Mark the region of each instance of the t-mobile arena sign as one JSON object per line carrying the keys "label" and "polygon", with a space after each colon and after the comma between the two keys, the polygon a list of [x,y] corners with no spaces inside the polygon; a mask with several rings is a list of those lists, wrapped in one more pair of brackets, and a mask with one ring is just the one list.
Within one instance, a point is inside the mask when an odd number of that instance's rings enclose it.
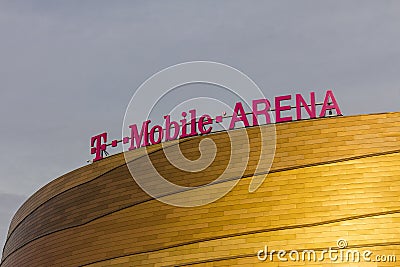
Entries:
{"label": "t-mobile arena sign", "polygon": [[[103,153],[108,146],[115,147],[121,142],[129,145],[129,150],[133,150],[138,148],[156,144],[167,141],[208,134],[212,132],[213,128],[213,123],[221,123],[225,120],[229,120],[229,130],[244,126],[245,127],[258,126],[261,117],[266,124],[287,122],[298,120],[322,118],[327,116],[327,112],[331,115],[334,109],[336,115],[342,115],[341,111],[332,90],[327,90],[323,99],[318,105],[316,101],[316,93],[312,92],[306,97],[301,94],[276,96],[273,101],[273,107],[270,100],[266,98],[251,100],[251,112],[246,112],[244,107],[247,105],[240,102],[236,102],[232,115],[227,115],[225,111],[222,115],[212,116],[208,114],[197,115],[196,109],[192,109],[187,112],[181,112],[182,117],[179,121],[171,119],[170,115],[164,115],[164,125],[151,125],[151,120],[146,120],[139,124],[135,124],[129,125],[130,135],[122,138],[122,140],[113,140],[107,145],[107,132],[91,137],[91,153],[95,156],[93,161],[97,161],[103,159]],[[295,109],[295,115],[288,115],[287,111]],[[322,106],[318,111],[317,106]]]}

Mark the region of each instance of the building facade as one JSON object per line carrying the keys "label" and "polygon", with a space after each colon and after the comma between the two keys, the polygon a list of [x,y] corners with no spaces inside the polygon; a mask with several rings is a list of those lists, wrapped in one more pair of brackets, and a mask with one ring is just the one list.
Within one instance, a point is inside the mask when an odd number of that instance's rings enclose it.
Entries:
{"label": "building facade", "polygon": [[[250,158],[243,175],[236,186],[222,198],[212,203],[196,207],[175,207],[149,197],[133,180],[125,162],[123,153],[111,156],[73,171],[54,180],[30,197],[21,207],[12,219],[3,253],[1,267],[40,266],[306,266],[397,266],[394,256],[400,255],[400,113],[377,114],[327,118],[276,124],[276,150],[273,164],[263,184],[253,193],[248,190],[251,179],[267,174],[256,170],[257,158],[260,153],[260,130],[263,126],[246,128],[250,142]],[[130,164],[140,169],[143,154],[149,154],[154,165],[173,183],[186,186],[207,185],[226,168],[230,147],[226,131],[174,142],[188,158],[195,159],[200,156],[198,146],[202,139],[211,138],[216,145],[218,152],[212,164],[206,170],[196,173],[184,172],[169,164],[159,144],[131,151]],[[349,251],[355,255],[344,260],[343,254]],[[183,193],[177,192],[174,197],[184,197]],[[356,262],[357,251],[361,258]],[[210,194],[214,190],[210,184]]]}

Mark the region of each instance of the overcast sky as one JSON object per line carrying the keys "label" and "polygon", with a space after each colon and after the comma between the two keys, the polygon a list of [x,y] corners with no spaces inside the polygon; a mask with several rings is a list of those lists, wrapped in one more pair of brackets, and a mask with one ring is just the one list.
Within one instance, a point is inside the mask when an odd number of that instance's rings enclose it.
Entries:
{"label": "overcast sky", "polygon": [[66,1],[45,0],[39,1],[1,0],[0,7],[0,120],[2,146],[0,152],[0,243],[2,247],[10,219],[23,201],[46,183],[63,174],[86,164],[86,160],[92,158],[89,152],[89,140],[92,135],[106,131],[119,136],[126,107],[136,88],[150,76],[168,66],[192,60],[209,60],[228,64],[244,72],[254,80],[268,97],[285,94],[314,91],[322,93],[328,88],[333,88],[344,115],[399,111],[400,93],[400,1],[243,1]]}

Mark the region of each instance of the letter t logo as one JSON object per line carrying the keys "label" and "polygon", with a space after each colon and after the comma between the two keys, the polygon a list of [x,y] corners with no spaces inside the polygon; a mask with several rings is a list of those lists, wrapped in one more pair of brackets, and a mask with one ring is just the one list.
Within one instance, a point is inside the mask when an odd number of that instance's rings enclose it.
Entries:
{"label": "letter t logo", "polygon": [[[95,154],[95,159],[94,157],[93,162],[100,160],[104,157],[102,157],[102,152],[106,150],[107,134],[105,131],[104,133],[94,136],[91,139],[91,154]],[[102,144],[102,139],[105,142],[103,143]]]}

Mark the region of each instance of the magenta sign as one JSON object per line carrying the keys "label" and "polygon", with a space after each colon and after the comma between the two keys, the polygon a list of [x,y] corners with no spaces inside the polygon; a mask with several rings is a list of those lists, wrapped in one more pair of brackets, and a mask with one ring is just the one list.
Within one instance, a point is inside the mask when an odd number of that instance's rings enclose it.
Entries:
{"label": "magenta sign", "polygon": [[[335,111],[336,115],[342,115],[341,111],[332,90],[327,90],[323,102],[316,104],[316,92],[311,92],[309,96],[305,97],[300,94],[278,96],[274,98],[274,104],[272,109],[271,101],[267,99],[256,99],[252,101],[251,112],[246,113],[242,102],[237,102],[234,107],[232,116],[223,116],[219,115],[214,118],[208,114],[197,115],[196,109],[192,109],[187,112],[181,112],[182,117],[179,121],[171,120],[170,115],[164,115],[164,126],[160,125],[151,125],[151,120],[144,121],[139,125],[135,124],[129,125],[130,132],[130,136],[123,137],[122,140],[113,140],[107,145],[107,132],[91,137],[91,153],[95,156],[93,161],[97,161],[103,159],[103,153],[108,146],[116,147],[121,142],[129,145],[129,150],[133,150],[138,148],[161,143],[167,141],[212,133],[213,127],[213,123],[222,123],[224,119],[229,119],[229,130],[245,126],[243,127],[259,126],[259,118],[263,118],[266,124],[288,122],[297,120],[321,118],[326,117],[327,112]],[[295,116],[293,116],[283,113],[295,109]],[[317,106],[321,105],[321,109],[317,113]]]}

